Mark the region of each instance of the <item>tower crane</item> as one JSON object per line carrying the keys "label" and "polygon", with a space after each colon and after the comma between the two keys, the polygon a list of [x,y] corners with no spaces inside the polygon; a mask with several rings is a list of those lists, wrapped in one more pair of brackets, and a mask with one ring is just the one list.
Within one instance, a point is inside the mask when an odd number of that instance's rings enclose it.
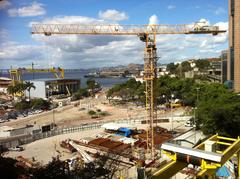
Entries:
{"label": "tower crane", "polygon": [[220,30],[218,26],[199,26],[199,24],[185,25],[162,25],[158,24],[138,25],[124,25],[114,24],[108,25],[104,24],[100,25],[96,24],[96,25],[70,24],[33,24],[31,34],[43,34],[47,36],[56,35],[68,35],[72,34],[83,35],[135,35],[139,37],[141,41],[145,42],[144,59],[144,79],[146,83],[146,109],[148,118],[147,120],[149,124],[147,132],[147,151],[150,155],[151,159],[155,159],[154,133],[153,124],[157,119],[157,106],[155,94],[155,87],[157,76],[157,60],[156,35],[173,34],[209,34],[218,35],[216,34],[225,32],[226,31]]}

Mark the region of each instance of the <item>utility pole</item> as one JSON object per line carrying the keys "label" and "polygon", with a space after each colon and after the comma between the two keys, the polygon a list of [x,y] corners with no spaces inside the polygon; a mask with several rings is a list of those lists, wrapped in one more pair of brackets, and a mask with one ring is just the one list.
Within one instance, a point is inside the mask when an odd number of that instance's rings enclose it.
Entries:
{"label": "utility pole", "polygon": [[171,130],[173,134],[173,111],[172,100],[174,99],[172,99],[174,96],[174,94],[171,94],[171,100],[170,104],[171,110]]}
{"label": "utility pole", "polygon": [[194,110],[194,126],[195,124],[194,129],[194,144],[196,144],[196,111],[198,104],[198,94],[200,89],[198,86],[196,89],[196,100]]}

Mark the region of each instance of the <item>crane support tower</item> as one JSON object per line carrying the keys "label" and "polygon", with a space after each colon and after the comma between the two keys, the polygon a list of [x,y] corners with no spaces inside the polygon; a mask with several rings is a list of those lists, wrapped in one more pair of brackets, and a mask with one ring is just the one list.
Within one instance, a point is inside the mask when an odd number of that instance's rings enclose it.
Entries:
{"label": "crane support tower", "polygon": [[216,35],[227,31],[221,30],[220,31],[218,26],[200,26],[197,22],[196,24],[184,25],[162,25],[158,24],[138,25],[125,25],[113,24],[109,25],[103,24],[88,25],[78,24],[33,24],[31,34],[43,34],[49,36],[57,34],[68,35],[72,34],[85,35],[134,35],[139,36],[140,40],[146,43],[144,54],[144,78],[146,82],[146,108],[148,115],[148,119],[149,127],[147,131],[147,150],[150,154],[152,160],[156,159],[155,158],[155,152],[153,124],[157,117],[157,110],[155,92],[155,87],[157,75],[157,60],[156,35],[173,34],[211,34]]}

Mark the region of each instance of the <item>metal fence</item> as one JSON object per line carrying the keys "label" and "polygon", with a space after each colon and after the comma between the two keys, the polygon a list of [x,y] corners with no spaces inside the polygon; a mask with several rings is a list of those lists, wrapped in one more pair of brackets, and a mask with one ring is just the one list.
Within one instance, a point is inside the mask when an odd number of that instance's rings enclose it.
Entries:
{"label": "metal fence", "polygon": [[[28,133],[28,135],[19,137],[19,138],[16,136],[12,138],[8,138],[8,140],[0,140],[0,149],[1,147],[4,148],[15,147],[19,145],[22,145],[30,143],[35,141],[38,140],[54,136],[59,135],[70,133],[79,132],[83,131],[96,129],[100,128],[103,124],[113,122],[117,123],[136,124],[146,124],[147,122],[145,116],[138,116],[140,117],[131,118],[125,119],[127,118],[115,120],[100,121],[93,123],[87,124],[83,124],[78,126],[62,128],[56,128],[50,131],[44,132],[42,132],[31,134],[30,137]],[[166,119],[158,119],[157,122],[167,122]]]}
{"label": "metal fence", "polygon": [[59,135],[70,133],[79,132],[83,131],[96,129],[100,128],[103,124],[111,122],[121,123],[136,124],[141,124],[144,119],[142,116],[141,119],[127,119],[115,120],[101,121],[94,123],[83,125],[76,126],[72,127],[62,128],[56,128],[50,131],[44,132],[35,133],[30,135],[22,136],[18,138],[17,136],[9,138],[7,139],[9,140],[0,140],[0,147],[4,148],[15,147],[19,145],[22,145],[30,143],[35,141],[38,140],[54,136]]}

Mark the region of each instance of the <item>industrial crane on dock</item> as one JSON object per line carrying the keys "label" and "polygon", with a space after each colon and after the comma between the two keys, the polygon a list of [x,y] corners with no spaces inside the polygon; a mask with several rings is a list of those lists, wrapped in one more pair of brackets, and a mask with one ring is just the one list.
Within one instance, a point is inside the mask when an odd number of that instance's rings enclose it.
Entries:
{"label": "industrial crane on dock", "polygon": [[11,69],[9,70],[10,78],[11,76],[13,86],[15,86],[17,82],[18,83],[23,81],[22,78],[23,73],[52,73],[56,79],[63,78],[64,78],[64,69],[59,67],[57,68],[51,67],[53,68],[45,68],[39,69],[29,68],[25,68]]}
{"label": "industrial crane on dock", "polygon": [[122,25],[116,24],[108,25],[104,24],[100,25],[96,24],[96,25],[70,24],[33,24],[31,34],[43,34],[47,36],[56,35],[72,35],[70,34],[79,35],[135,35],[139,37],[141,41],[145,42],[144,59],[144,79],[146,83],[146,108],[148,119],[149,126],[147,132],[147,153],[149,153],[152,160],[156,159],[155,158],[154,133],[153,124],[157,119],[157,106],[155,88],[157,76],[157,64],[158,56],[157,58],[156,35],[173,34],[210,34],[217,35],[226,31],[220,30],[218,26],[200,26],[198,23],[190,25],[162,25],[158,24],[138,25]]}

